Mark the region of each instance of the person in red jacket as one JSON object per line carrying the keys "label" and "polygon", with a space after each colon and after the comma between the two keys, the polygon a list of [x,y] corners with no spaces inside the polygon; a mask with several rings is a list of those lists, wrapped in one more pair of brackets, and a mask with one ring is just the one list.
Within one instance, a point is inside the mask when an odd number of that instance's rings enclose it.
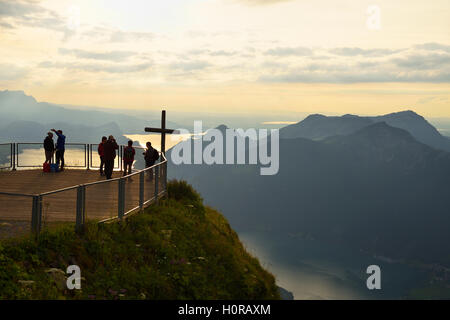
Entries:
{"label": "person in red jacket", "polygon": [[129,140],[128,142],[128,146],[123,149],[123,153],[124,171],[124,176],[128,175],[126,174],[131,174],[132,170],[132,165],[134,161],[135,151],[135,149],[131,146],[133,145],[133,141]]}
{"label": "person in red jacket", "polygon": [[114,138],[111,134],[106,142],[105,141],[104,148],[105,171],[105,174],[107,179],[111,179],[114,166],[114,160],[116,157],[116,151],[119,147]]}
{"label": "person in red jacket", "polygon": [[98,152],[100,159],[100,175],[102,176],[104,175],[103,170],[105,164],[104,151],[104,144],[106,143],[107,139],[107,137],[103,136],[102,139],[101,143],[98,146]]}

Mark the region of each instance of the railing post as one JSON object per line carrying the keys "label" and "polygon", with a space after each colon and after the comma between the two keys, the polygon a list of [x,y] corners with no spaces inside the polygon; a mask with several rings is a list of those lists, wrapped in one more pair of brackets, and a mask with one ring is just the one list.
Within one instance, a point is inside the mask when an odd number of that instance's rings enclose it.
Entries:
{"label": "railing post", "polygon": [[12,142],[10,145],[10,169],[14,170],[13,169],[13,163],[14,153],[13,148],[14,144]]}
{"label": "railing post", "polygon": [[163,166],[164,166],[164,176],[163,178],[164,190],[167,195],[167,166],[168,162],[166,161]]}
{"label": "railing post", "polygon": [[141,211],[143,211],[144,205],[144,186],[145,172],[140,172],[139,177],[139,206]]}
{"label": "railing post", "polygon": [[86,162],[87,170],[90,170],[90,157],[89,159],[90,151],[90,146],[91,145],[87,144],[86,143],[85,148]]}
{"label": "railing post", "polygon": [[16,160],[15,164],[16,168],[19,168],[20,165],[19,160],[19,147],[20,143],[16,143],[16,153],[15,151]]}
{"label": "railing post", "polygon": [[40,194],[38,197],[38,233],[40,233],[42,229],[42,197]]}
{"label": "railing post", "polygon": [[119,152],[119,166],[121,173],[124,170],[123,165],[123,145],[120,145]]}
{"label": "railing post", "polygon": [[89,162],[91,166],[93,162],[92,148],[92,144],[88,144],[88,146],[89,152],[88,150]]}
{"label": "railing post", "polygon": [[85,222],[85,187],[84,185],[80,185],[77,189],[77,200],[76,205],[77,203],[76,210],[76,231],[80,231],[83,229]]}
{"label": "railing post", "polygon": [[37,212],[38,202],[38,198],[37,196],[33,196],[32,201],[32,208],[31,225],[31,229],[33,233],[36,233],[37,227],[37,217],[38,213]]}
{"label": "railing post", "polygon": [[121,219],[123,218],[124,214],[124,207],[125,198],[124,200],[125,192],[125,180],[122,178],[119,179],[118,198],[118,218]]}
{"label": "railing post", "polygon": [[159,179],[159,166],[158,164],[155,168],[155,203],[158,204],[158,195],[159,191],[158,193]]}
{"label": "railing post", "polygon": [[31,228],[33,233],[37,235],[39,234],[41,229],[42,209],[42,196],[38,195],[34,195],[36,196],[33,196],[32,211]]}
{"label": "railing post", "polygon": [[16,169],[16,143],[13,143],[12,146],[12,154],[11,152],[12,160],[12,170],[15,171]]}

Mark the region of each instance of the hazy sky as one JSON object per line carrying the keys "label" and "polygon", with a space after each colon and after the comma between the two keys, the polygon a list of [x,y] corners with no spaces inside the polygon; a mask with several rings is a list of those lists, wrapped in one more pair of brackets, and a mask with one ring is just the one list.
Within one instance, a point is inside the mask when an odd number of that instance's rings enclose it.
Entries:
{"label": "hazy sky", "polygon": [[8,1],[0,0],[0,89],[23,90],[40,101],[70,104],[139,109],[158,109],[165,105],[167,110],[263,113],[308,112],[376,114],[411,109],[426,116],[450,116],[450,1],[446,0],[171,0],[158,1],[138,0],[88,0]]}

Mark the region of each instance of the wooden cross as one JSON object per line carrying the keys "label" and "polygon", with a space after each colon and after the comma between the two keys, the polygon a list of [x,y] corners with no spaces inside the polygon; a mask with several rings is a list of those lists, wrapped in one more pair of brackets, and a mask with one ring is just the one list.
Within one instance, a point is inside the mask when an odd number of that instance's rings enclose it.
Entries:
{"label": "wooden cross", "polygon": [[161,133],[161,153],[165,155],[165,138],[166,134],[171,134],[175,132],[175,130],[171,129],[166,129],[166,111],[162,110],[161,124],[161,128],[155,128],[147,127],[145,128],[145,132]]}

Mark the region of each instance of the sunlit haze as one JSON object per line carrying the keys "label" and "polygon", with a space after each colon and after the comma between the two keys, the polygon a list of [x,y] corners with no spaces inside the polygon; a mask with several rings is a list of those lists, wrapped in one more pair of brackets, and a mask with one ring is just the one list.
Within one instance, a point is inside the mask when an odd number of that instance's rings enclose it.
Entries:
{"label": "sunlit haze", "polygon": [[316,0],[181,0],[147,1],[89,0],[8,1],[0,0],[0,89],[21,90],[41,101],[113,108],[159,110],[163,106],[170,111],[245,113],[266,113],[315,112],[332,113],[381,114],[409,109],[428,117],[450,117],[450,2],[446,0],[376,0]]}

